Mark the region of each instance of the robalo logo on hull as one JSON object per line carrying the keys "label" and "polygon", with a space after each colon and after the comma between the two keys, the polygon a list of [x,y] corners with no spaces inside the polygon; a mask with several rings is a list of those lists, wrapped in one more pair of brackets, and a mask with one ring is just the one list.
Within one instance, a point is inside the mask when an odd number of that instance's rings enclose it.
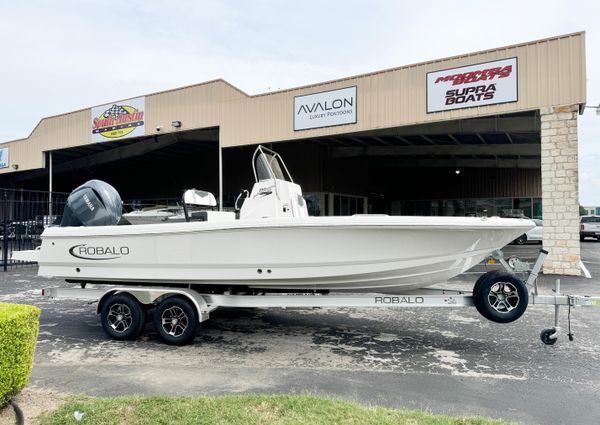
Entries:
{"label": "robalo logo on hull", "polygon": [[84,244],[80,244],[74,246],[69,249],[69,253],[76,258],[88,260],[108,260],[117,259],[130,254],[130,248],[126,246],[96,246]]}

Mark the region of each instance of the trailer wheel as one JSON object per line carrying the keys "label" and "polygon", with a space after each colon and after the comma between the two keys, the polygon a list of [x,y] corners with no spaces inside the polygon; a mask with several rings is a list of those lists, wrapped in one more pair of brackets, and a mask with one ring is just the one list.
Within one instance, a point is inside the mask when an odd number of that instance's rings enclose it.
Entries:
{"label": "trailer wheel", "polygon": [[473,294],[477,293],[481,284],[481,282],[489,278],[489,275],[503,273],[499,270],[490,270],[479,277],[476,282],[473,289]]}
{"label": "trailer wheel", "polygon": [[109,296],[104,302],[101,312],[101,319],[102,325],[106,333],[113,338],[119,340],[129,340],[137,338],[141,333],[146,323],[146,311],[134,297],[128,294],[121,293]]}
{"label": "trailer wheel", "polygon": [[156,329],[160,336],[166,343],[174,345],[183,345],[188,343],[194,338],[198,324],[198,315],[196,309],[187,299],[177,296],[172,296],[160,302],[154,314],[154,324]]}
{"label": "trailer wheel", "polygon": [[549,337],[555,333],[555,329],[545,329],[541,332],[540,337],[541,341],[546,345],[552,345],[556,343],[557,342],[557,338],[551,338]]}
{"label": "trailer wheel", "polygon": [[513,275],[508,273],[493,271],[495,272],[489,272],[480,277],[474,287],[473,293],[475,306],[481,315],[494,322],[501,323],[508,323],[520,318],[527,308],[528,300],[528,292],[526,286],[520,279]]}
{"label": "trailer wheel", "polygon": [[524,245],[527,241],[528,239],[526,234],[523,234],[513,241],[518,245]]}

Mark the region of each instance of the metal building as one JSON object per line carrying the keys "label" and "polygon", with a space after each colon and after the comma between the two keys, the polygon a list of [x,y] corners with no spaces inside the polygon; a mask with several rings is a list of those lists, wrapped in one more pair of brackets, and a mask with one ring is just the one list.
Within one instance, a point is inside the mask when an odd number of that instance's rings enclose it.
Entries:
{"label": "metal building", "polygon": [[250,156],[255,144],[272,144],[286,159],[292,173],[308,195],[313,214],[376,213],[422,215],[524,215],[544,220],[544,246],[550,250],[544,272],[579,275],[577,117],[586,104],[585,36],[582,32],[395,68],[297,88],[250,96],[222,79],[124,100],[42,119],[27,138],[6,142],[0,150],[0,187],[68,191],[92,177],[111,182],[126,199],[136,203],[176,198],[190,186],[215,192],[227,207],[240,189],[252,186]]}

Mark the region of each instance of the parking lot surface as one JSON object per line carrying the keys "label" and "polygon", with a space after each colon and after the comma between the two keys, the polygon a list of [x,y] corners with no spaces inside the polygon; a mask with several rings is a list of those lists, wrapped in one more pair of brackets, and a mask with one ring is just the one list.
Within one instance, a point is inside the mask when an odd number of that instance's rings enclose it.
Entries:
{"label": "parking lot surface", "polygon": [[[94,306],[81,301],[44,299],[40,295],[40,288],[72,285],[36,276],[36,268],[23,268],[0,274],[0,301],[35,304],[43,310],[31,385],[65,392],[98,395],[146,394],[179,395],[250,393],[309,393],[392,407],[425,409],[433,412],[457,415],[482,415],[534,424],[600,424],[600,308],[579,308],[572,311],[571,324],[576,337],[573,343],[566,338],[567,310],[562,311],[561,324],[565,330],[556,346],[544,346],[538,337],[542,329],[553,326],[553,307],[530,306],[522,318],[510,324],[495,324],[481,317],[474,308],[436,309],[372,309],[266,310],[254,309],[218,310],[202,325],[193,344],[185,347],[173,347],[162,344],[149,326],[140,340],[129,342],[111,341],[104,333]],[[561,277],[563,292],[594,295],[600,295],[600,242],[582,242],[583,260],[592,275],[591,279]],[[541,245],[509,246],[506,253],[533,260]],[[447,286],[470,289],[478,275],[468,273],[450,282]],[[549,292],[557,276],[540,276],[542,292]]]}

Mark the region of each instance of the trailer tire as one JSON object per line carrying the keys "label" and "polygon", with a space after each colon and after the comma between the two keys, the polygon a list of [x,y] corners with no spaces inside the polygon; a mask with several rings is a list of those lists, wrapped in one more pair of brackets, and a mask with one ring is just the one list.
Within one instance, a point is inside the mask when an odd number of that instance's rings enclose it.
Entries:
{"label": "trailer tire", "polygon": [[508,323],[516,320],[521,317],[527,308],[529,295],[526,286],[518,277],[509,273],[493,271],[487,273],[480,277],[474,287],[473,296],[475,306],[481,315],[490,320],[497,323]]}
{"label": "trailer tire", "polygon": [[140,335],[144,328],[146,323],[146,310],[131,294],[119,293],[109,296],[104,302],[100,313],[102,325],[106,333],[114,339],[119,340],[130,340],[135,339]]}
{"label": "trailer tire", "polygon": [[154,313],[154,325],[159,335],[167,344],[176,345],[184,345],[192,341],[195,336],[198,323],[198,314],[196,309],[189,300],[180,296],[172,296],[165,299],[159,303]]}
{"label": "trailer tire", "polygon": [[522,245],[526,244],[526,243],[528,239],[526,234],[522,234],[522,235],[518,237],[518,238],[514,240],[514,243],[518,245]]}
{"label": "trailer tire", "polygon": [[489,278],[490,275],[494,274],[503,273],[499,270],[490,270],[479,277],[476,282],[473,289],[473,295],[479,291],[479,288],[481,284],[481,282]]}
{"label": "trailer tire", "polygon": [[555,329],[545,329],[541,332],[540,337],[541,341],[546,345],[553,345],[557,342],[557,338],[550,338],[550,336],[554,334],[556,332]]}

